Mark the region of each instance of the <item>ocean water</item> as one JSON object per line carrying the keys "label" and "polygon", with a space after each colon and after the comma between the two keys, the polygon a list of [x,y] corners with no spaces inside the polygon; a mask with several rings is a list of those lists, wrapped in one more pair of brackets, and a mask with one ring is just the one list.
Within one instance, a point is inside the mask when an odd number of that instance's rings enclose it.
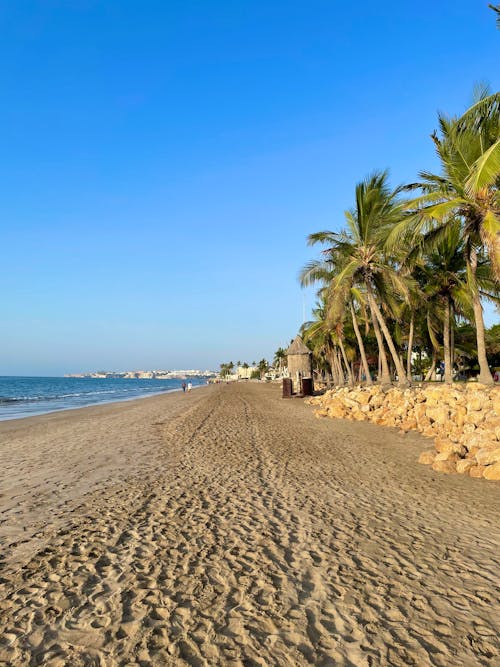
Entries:
{"label": "ocean water", "polygon": [[[18,377],[0,376],[0,421],[36,415],[61,410],[131,399],[180,389],[183,381],[179,379],[158,380],[150,379],[108,379],[45,377]],[[190,378],[185,381],[192,381],[193,387],[205,384],[206,380],[202,378]]]}

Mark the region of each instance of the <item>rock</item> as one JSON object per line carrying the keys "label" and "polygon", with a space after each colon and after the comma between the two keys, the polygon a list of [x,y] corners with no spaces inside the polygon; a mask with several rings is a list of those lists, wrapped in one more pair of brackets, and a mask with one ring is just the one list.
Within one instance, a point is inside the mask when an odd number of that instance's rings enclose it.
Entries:
{"label": "rock", "polygon": [[452,461],[457,462],[460,458],[458,454],[452,451],[448,451],[444,452],[440,452],[436,454],[435,461]]}
{"label": "rock", "polygon": [[456,465],[454,461],[440,460],[438,462],[436,459],[432,465],[433,470],[444,473],[448,474],[452,474],[456,472]]}
{"label": "rock", "polygon": [[439,424],[444,425],[448,422],[449,418],[449,409],[446,407],[437,407],[435,408],[430,408],[426,411],[426,415],[431,421]]}
{"label": "rock", "polygon": [[436,450],[440,453],[444,452],[457,453],[461,457],[465,455],[466,451],[465,447],[459,443],[451,441],[447,438],[443,438],[442,436],[435,437],[435,444]]}
{"label": "rock", "polygon": [[487,431],[480,429],[482,430],[477,430],[470,436],[464,439],[470,452],[475,447],[477,451],[483,448],[492,448],[494,445],[496,449],[496,443],[493,439],[491,434]]}
{"label": "rock", "polygon": [[489,397],[482,392],[475,392],[468,397],[467,404],[467,411],[469,412],[483,410],[489,403]]}
{"label": "rock", "polygon": [[483,477],[488,480],[494,480],[496,481],[500,480],[500,461],[486,467],[483,473]]}
{"label": "rock", "polygon": [[344,418],[346,414],[345,410],[342,406],[338,405],[336,406],[332,406],[328,408],[328,415],[329,417],[338,418]]}
{"label": "rock", "polygon": [[465,417],[467,413],[466,407],[461,405],[458,405],[455,410],[455,414],[454,419],[455,424],[460,427],[465,423]]}
{"label": "rock", "polygon": [[469,476],[475,478],[482,478],[485,468],[485,466],[479,465],[474,465],[476,466],[472,466],[469,470]]}
{"label": "rock", "polygon": [[500,461],[500,448],[482,448],[477,452],[475,457],[478,464],[483,465],[488,465],[496,463]]}
{"label": "rock", "polygon": [[491,389],[475,383],[456,384],[452,386],[435,384],[403,390],[399,388],[375,385],[371,387],[344,387],[327,391],[323,396],[310,398],[310,404],[315,406],[315,416],[320,417],[338,418],[371,422],[379,425],[398,428],[403,432],[414,430],[434,439],[436,451],[421,452],[419,462],[433,467],[436,471],[449,473],[458,472],[481,478],[486,469],[490,469],[487,475],[495,475],[496,467],[500,460],[500,388]]}
{"label": "rock", "polygon": [[362,406],[366,406],[369,404],[371,396],[368,392],[363,391],[361,392],[357,392],[356,397],[357,402]]}
{"label": "rock", "polygon": [[475,465],[474,461],[469,459],[462,459],[456,462],[456,469],[457,473],[464,474],[468,473],[471,468]]}
{"label": "rock", "polygon": [[370,406],[374,409],[380,407],[384,404],[384,395],[382,394],[376,394],[371,398],[370,402]]}
{"label": "rock", "polygon": [[418,462],[425,465],[429,465],[433,463],[435,458],[436,458],[436,452],[433,450],[428,450],[421,452],[421,453],[419,457]]}
{"label": "rock", "polygon": [[475,411],[469,412],[465,415],[464,420],[464,424],[472,424],[475,426],[477,426],[483,422],[485,417],[484,412],[480,410],[481,411]]}

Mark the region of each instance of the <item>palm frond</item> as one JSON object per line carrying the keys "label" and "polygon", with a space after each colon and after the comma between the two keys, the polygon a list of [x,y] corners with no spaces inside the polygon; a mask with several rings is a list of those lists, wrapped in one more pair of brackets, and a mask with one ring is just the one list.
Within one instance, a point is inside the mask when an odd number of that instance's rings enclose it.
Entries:
{"label": "palm frond", "polygon": [[465,184],[465,188],[468,194],[474,194],[495,183],[500,176],[500,138],[495,143],[490,146],[485,152],[481,154],[472,167],[470,175]]}

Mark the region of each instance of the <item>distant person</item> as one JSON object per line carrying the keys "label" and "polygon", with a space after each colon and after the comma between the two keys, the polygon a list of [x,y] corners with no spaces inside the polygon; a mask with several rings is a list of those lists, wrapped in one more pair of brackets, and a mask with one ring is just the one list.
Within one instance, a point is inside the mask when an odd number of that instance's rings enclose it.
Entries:
{"label": "distant person", "polygon": [[493,376],[494,382],[500,382],[500,369],[496,369]]}
{"label": "distant person", "polygon": [[187,391],[190,392],[192,388],[192,383],[190,382],[188,382],[187,387]]}
{"label": "distant person", "polygon": [[182,382],[182,386],[181,384],[183,392],[187,391],[186,390],[186,382]]}

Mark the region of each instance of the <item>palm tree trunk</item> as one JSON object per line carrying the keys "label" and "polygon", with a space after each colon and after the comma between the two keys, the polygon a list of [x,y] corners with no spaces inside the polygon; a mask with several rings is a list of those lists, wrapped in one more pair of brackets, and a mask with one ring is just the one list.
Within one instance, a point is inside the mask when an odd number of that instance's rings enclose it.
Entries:
{"label": "palm tree trunk", "polygon": [[338,363],[337,359],[336,350],[332,349],[330,356],[330,364],[333,380],[335,386],[342,386],[340,375],[339,377]]}
{"label": "palm tree trunk", "polygon": [[426,375],[424,379],[425,382],[430,381],[431,378],[435,371],[437,360],[437,351],[434,347],[432,353],[432,355],[431,366]]}
{"label": "palm tree trunk", "polygon": [[368,295],[370,306],[373,311],[383,333],[391,354],[398,376],[398,384],[404,386],[408,385],[408,381],[406,377],[406,373],[404,369],[395,347],[391,336],[381,312],[371,290],[371,286],[367,282]]}
{"label": "palm tree trunk", "polygon": [[357,321],[357,320],[352,301],[350,301],[350,307],[353,325],[363,366],[367,385],[371,385],[372,383],[364,345]]}
{"label": "palm tree trunk", "polygon": [[337,366],[339,374],[340,379],[340,383],[343,387],[346,383],[345,376],[345,372],[343,367],[341,354],[339,349],[338,351],[337,349]]}
{"label": "palm tree trunk", "polygon": [[384,347],[383,339],[373,305],[374,300],[371,294],[371,287],[370,289],[367,282],[366,284],[368,295],[368,300],[375,336],[377,341],[379,358],[379,362],[381,371],[377,380],[383,384],[390,384],[391,381],[387,359]]}
{"label": "palm tree trunk", "polygon": [[334,362],[334,356],[333,351],[332,351],[327,354],[328,363],[330,367],[330,371],[333,384],[336,386],[337,384],[337,374]]}
{"label": "palm tree trunk", "polygon": [[443,342],[444,354],[444,380],[446,384],[452,384],[451,354],[450,347],[450,300],[447,294],[445,298],[444,311]]}
{"label": "palm tree trunk", "polygon": [[451,306],[451,312],[450,335],[450,348],[451,370],[453,376],[454,365],[455,361],[455,312],[453,306]]}
{"label": "palm tree trunk", "polygon": [[482,306],[479,291],[476,282],[477,256],[477,251],[473,248],[467,260],[471,274],[473,278],[473,284],[471,285],[476,332],[478,361],[480,369],[480,373],[478,379],[479,382],[486,385],[493,385],[493,379],[488,366],[485,344],[485,332]]}
{"label": "palm tree trunk", "polygon": [[412,309],[410,322],[410,326],[408,340],[407,366],[407,378],[410,383],[412,379],[412,352],[414,336],[414,313]]}
{"label": "palm tree trunk", "polygon": [[337,375],[338,382],[338,386],[344,386],[345,382],[344,374],[341,365],[339,361],[339,352],[336,348],[335,353],[335,364]]}
{"label": "palm tree trunk", "polygon": [[338,337],[339,342],[339,346],[347,373],[348,380],[350,385],[353,385],[354,382],[349,363],[346,354],[345,349],[341,336]]}

